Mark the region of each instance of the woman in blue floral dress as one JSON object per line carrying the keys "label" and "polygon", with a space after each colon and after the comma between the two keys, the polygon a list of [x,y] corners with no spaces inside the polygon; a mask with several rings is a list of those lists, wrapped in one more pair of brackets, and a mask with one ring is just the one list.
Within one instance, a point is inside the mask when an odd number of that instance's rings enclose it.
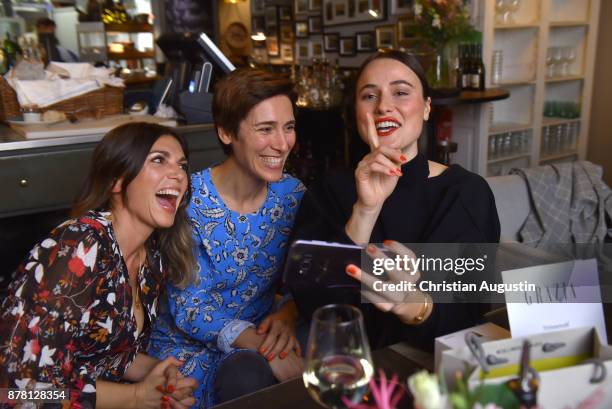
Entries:
{"label": "woman in blue floral dress", "polygon": [[[198,380],[200,388],[195,394],[199,407],[208,407],[268,385],[270,381],[282,381],[301,375],[302,369],[299,346],[292,330],[297,313],[294,302],[285,296],[276,304],[275,299],[289,236],[304,190],[299,180],[283,173],[284,163],[295,142],[295,95],[291,82],[274,74],[252,69],[233,71],[218,83],[213,102],[213,113],[218,136],[227,158],[223,163],[192,175],[192,199],[188,210],[196,241],[199,281],[183,290],[169,285],[167,309],[156,323],[148,352],[159,358],[174,356],[185,361],[180,372]],[[232,373],[231,382],[223,381],[222,373]],[[233,369],[222,369],[229,364]]]}

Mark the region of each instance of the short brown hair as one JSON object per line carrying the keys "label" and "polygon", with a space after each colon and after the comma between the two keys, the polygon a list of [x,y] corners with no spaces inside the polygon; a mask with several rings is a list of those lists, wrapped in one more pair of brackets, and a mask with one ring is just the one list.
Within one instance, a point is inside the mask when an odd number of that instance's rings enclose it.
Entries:
{"label": "short brown hair", "polygon": [[[280,95],[286,95],[290,100],[295,114],[297,96],[292,83],[288,78],[279,74],[252,68],[241,68],[230,73],[216,84],[212,106],[212,111],[217,135],[220,127],[230,134],[233,138],[237,138],[241,122],[246,118],[253,107],[264,100]],[[219,139],[222,148],[226,155],[230,155],[232,151],[231,146],[225,144]]]}
{"label": "short brown hair", "polygon": [[[127,187],[139,173],[154,143],[161,137],[167,135],[177,139],[187,159],[189,155],[187,143],[182,137],[167,127],[150,123],[136,122],[122,125],[110,130],[97,145],[93,153],[88,176],[80,193],[76,199],[71,212],[73,217],[78,217],[90,210],[111,210],[111,194],[114,183],[121,178],[123,188],[121,193],[123,201],[127,203]],[[184,287],[193,281],[195,276],[195,259],[191,228],[187,216],[187,209],[191,196],[191,188],[189,175],[187,175],[187,190],[178,208],[173,227],[157,230],[156,234],[170,282],[179,287]]]}
{"label": "short brown hair", "polygon": [[56,28],[56,24],[55,21],[47,17],[42,17],[38,19],[36,23],[36,27],[37,29],[41,27],[51,27]]}

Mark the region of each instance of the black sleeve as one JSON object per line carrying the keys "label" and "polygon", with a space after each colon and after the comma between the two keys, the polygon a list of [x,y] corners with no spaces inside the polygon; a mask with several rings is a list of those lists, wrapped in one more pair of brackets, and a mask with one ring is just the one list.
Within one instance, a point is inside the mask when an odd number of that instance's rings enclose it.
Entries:
{"label": "black sleeve", "polygon": [[352,205],[356,199],[353,177],[347,178],[348,174],[342,173],[332,175],[326,180],[320,180],[311,185],[302,198],[301,204],[296,217],[289,243],[299,239],[306,240],[318,240],[345,243],[352,243],[351,239],[345,234],[345,226],[350,216],[352,209]]}
{"label": "black sleeve", "polygon": [[487,182],[480,176],[473,174],[470,180],[462,187],[460,195],[461,202],[470,220],[472,227],[470,235],[465,237],[461,242],[468,243],[498,243],[500,238],[500,224],[496,206],[494,196]]}

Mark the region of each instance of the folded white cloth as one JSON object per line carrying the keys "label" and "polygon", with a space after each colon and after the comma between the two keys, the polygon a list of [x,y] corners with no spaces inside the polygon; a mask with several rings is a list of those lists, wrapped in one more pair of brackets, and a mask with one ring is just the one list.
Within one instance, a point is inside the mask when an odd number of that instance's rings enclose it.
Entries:
{"label": "folded white cloth", "polygon": [[[46,71],[46,80],[19,80],[13,77],[10,72],[4,77],[15,91],[20,105],[36,105],[42,108],[52,105],[63,100],[78,96],[101,88],[106,85],[120,87],[124,86],[122,79],[111,76],[113,69],[97,68],[87,63],[64,63],[52,62],[56,67]],[[65,76],[67,72],[70,78],[61,79],[58,72]]]}

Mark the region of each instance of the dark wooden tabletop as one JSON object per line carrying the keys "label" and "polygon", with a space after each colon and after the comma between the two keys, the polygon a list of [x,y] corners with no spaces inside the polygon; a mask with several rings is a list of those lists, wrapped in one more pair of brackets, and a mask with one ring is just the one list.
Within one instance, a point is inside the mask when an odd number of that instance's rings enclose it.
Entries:
{"label": "dark wooden tabletop", "polygon": [[442,96],[437,96],[432,98],[432,105],[437,106],[447,106],[469,104],[482,103],[505,99],[509,97],[510,93],[508,90],[500,88],[489,88],[482,91],[462,91],[459,95],[446,97]]}
{"label": "dark wooden tabletop", "polygon": [[[277,409],[319,409],[323,408],[312,399],[305,388],[302,377],[258,391],[254,393],[214,407],[214,409],[250,409],[254,408]],[[433,370],[433,355],[413,349],[403,344],[397,344],[387,348],[373,352],[373,357],[375,368],[375,376],[377,376],[378,369],[382,368],[388,376],[396,373],[407,391],[406,382],[408,376],[421,369]],[[397,409],[409,409],[413,407],[411,399],[406,392]]]}

